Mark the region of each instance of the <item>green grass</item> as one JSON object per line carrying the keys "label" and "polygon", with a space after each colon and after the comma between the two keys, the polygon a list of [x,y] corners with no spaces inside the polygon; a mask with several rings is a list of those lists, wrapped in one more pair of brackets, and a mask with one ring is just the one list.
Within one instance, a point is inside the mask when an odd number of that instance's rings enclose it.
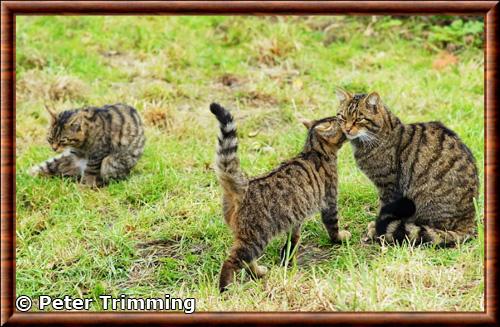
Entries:
{"label": "green grass", "polygon": [[[483,56],[478,35],[465,42],[463,33],[454,34],[444,27],[429,28],[423,19],[399,20],[385,18],[307,17],[17,17],[16,46],[17,74],[16,173],[16,295],[80,296],[94,298],[102,294],[128,294],[137,297],[196,297],[198,311],[302,310],[367,311],[387,310],[400,311],[476,311],[484,309],[483,246],[482,227],[484,200],[482,191],[477,203],[480,238],[453,249],[366,246],[359,243],[368,222],[375,218],[378,203],[375,188],[356,166],[348,144],[339,153],[339,209],[342,227],[347,227],[353,236],[348,244],[332,247],[318,216],[313,217],[303,226],[303,239],[297,264],[280,269],[278,251],[286,235],[273,241],[259,262],[270,268],[270,274],[260,281],[251,281],[243,271],[232,289],[222,297],[217,292],[218,272],[231,244],[232,236],[222,220],[220,200],[221,193],[212,168],[218,127],[207,106],[214,100],[232,109],[239,125],[241,166],[250,176],[263,173],[300,151],[306,134],[298,118],[321,118],[336,113],[335,85],[359,92],[377,90],[386,104],[405,122],[439,120],[458,133],[477,158],[482,181],[484,172]],[[29,167],[54,155],[45,140],[48,120],[42,105],[51,102],[58,110],[124,101],[138,108],[147,124],[147,142],[144,155],[128,179],[95,191],[67,180],[34,178],[25,173]],[[446,45],[443,40],[459,44],[451,50],[458,61],[439,69],[433,66]],[[229,78],[235,81],[231,87],[220,82]]]}

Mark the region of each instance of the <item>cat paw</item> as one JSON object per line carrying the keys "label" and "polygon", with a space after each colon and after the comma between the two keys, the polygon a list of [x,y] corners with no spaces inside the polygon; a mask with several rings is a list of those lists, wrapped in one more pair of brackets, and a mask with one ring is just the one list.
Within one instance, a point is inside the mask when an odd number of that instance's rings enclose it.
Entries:
{"label": "cat paw", "polygon": [[367,232],[366,236],[362,239],[362,243],[370,243],[375,240],[377,236],[376,233],[376,224],[374,220],[367,225]]}
{"label": "cat paw", "polygon": [[335,234],[334,235],[330,235],[331,242],[334,244],[340,244],[350,239],[351,238],[351,234],[349,231],[345,230],[340,230],[342,231],[339,231]]}
{"label": "cat paw", "polygon": [[367,235],[370,239],[374,239],[376,236],[376,223],[374,220],[367,225]]}
{"label": "cat paw", "polygon": [[349,231],[345,230],[340,230],[337,236],[338,241],[344,242],[345,241],[349,240],[351,237],[351,233]]}
{"label": "cat paw", "polygon": [[255,262],[253,262],[248,268],[248,270],[252,279],[259,279],[263,277],[267,274],[268,270],[267,267],[259,265]]}
{"label": "cat paw", "polygon": [[39,166],[35,166],[31,167],[31,168],[27,170],[27,173],[31,176],[35,177],[41,175],[41,170]]}
{"label": "cat paw", "polygon": [[98,184],[97,176],[93,175],[86,175],[82,178],[81,183],[84,185],[93,188],[97,188]]}
{"label": "cat paw", "polygon": [[255,272],[254,272],[257,278],[261,278],[265,276],[268,272],[268,268],[260,265],[256,267]]}

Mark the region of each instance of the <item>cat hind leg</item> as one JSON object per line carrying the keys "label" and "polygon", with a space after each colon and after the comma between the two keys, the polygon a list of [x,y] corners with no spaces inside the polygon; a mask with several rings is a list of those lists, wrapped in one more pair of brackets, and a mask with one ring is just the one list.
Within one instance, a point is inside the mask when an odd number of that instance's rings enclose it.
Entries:
{"label": "cat hind leg", "polygon": [[100,176],[103,182],[107,183],[112,179],[123,179],[129,175],[131,168],[135,165],[135,161],[133,158],[123,154],[112,154],[105,157],[102,161],[100,171]]}
{"label": "cat hind leg", "polygon": [[233,283],[236,273],[244,268],[248,268],[255,277],[260,278],[267,272],[266,267],[258,266],[255,261],[263,251],[264,245],[257,242],[252,243],[248,242],[242,242],[241,240],[237,240],[234,244],[228,259],[225,260],[222,266],[219,282],[219,289],[221,293],[225,292],[228,288],[229,285]]}

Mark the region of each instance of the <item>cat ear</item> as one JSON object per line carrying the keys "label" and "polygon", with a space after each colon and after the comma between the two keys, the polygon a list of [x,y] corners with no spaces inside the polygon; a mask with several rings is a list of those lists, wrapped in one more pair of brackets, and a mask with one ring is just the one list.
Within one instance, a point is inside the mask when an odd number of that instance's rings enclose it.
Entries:
{"label": "cat ear", "polygon": [[380,100],[380,97],[377,92],[371,92],[366,98],[366,103],[372,106],[377,106]]}
{"label": "cat ear", "polygon": [[330,131],[333,127],[333,122],[329,121],[331,122],[326,122],[318,125],[316,126],[318,127],[314,128],[320,132],[325,132]]}
{"label": "cat ear", "polygon": [[310,121],[305,119],[301,119],[301,123],[308,129],[309,129],[313,126],[315,122],[314,120]]}
{"label": "cat ear", "polygon": [[53,122],[57,119],[57,113],[46,104],[44,106],[46,110],[50,115]]}
{"label": "cat ear", "polygon": [[339,87],[337,87],[335,91],[338,99],[340,103],[350,100],[352,98],[352,94],[349,92]]}

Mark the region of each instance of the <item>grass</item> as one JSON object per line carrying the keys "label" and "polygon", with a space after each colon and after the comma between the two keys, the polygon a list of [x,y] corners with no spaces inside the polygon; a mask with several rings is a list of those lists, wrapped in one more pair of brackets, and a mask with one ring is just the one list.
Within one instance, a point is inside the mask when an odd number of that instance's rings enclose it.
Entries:
{"label": "grass", "polygon": [[[339,209],[342,227],[347,227],[354,237],[344,246],[331,246],[318,215],[303,226],[303,239],[297,262],[288,268],[280,268],[278,252],[285,235],[272,242],[259,262],[270,268],[268,277],[254,282],[242,271],[232,289],[222,297],[217,291],[218,272],[233,239],[221,216],[221,193],[212,168],[218,127],[207,106],[214,100],[232,109],[239,126],[241,167],[251,176],[263,173],[300,151],[306,133],[298,118],[320,118],[335,114],[337,104],[333,89],[338,85],[357,92],[377,90],[386,104],[405,122],[440,120],[460,135],[477,159],[482,181],[484,174],[483,58],[480,35],[446,34],[446,43],[438,35],[445,27],[431,27],[420,19],[401,20],[377,17],[118,17],[17,17],[16,152],[16,295],[43,295],[97,298],[100,294],[126,294],[137,297],[196,297],[198,311],[322,311],[480,311],[484,309],[483,236],[453,249],[361,245],[360,240],[368,222],[376,216],[378,201],[374,187],[356,166],[348,144],[339,153]],[[138,108],[147,125],[147,142],[144,155],[128,179],[98,190],[89,189],[68,180],[31,178],[25,170],[53,155],[45,139],[48,121],[42,105],[51,102],[58,110],[123,101]],[[484,200],[482,191],[477,203],[478,227],[482,233]]]}

